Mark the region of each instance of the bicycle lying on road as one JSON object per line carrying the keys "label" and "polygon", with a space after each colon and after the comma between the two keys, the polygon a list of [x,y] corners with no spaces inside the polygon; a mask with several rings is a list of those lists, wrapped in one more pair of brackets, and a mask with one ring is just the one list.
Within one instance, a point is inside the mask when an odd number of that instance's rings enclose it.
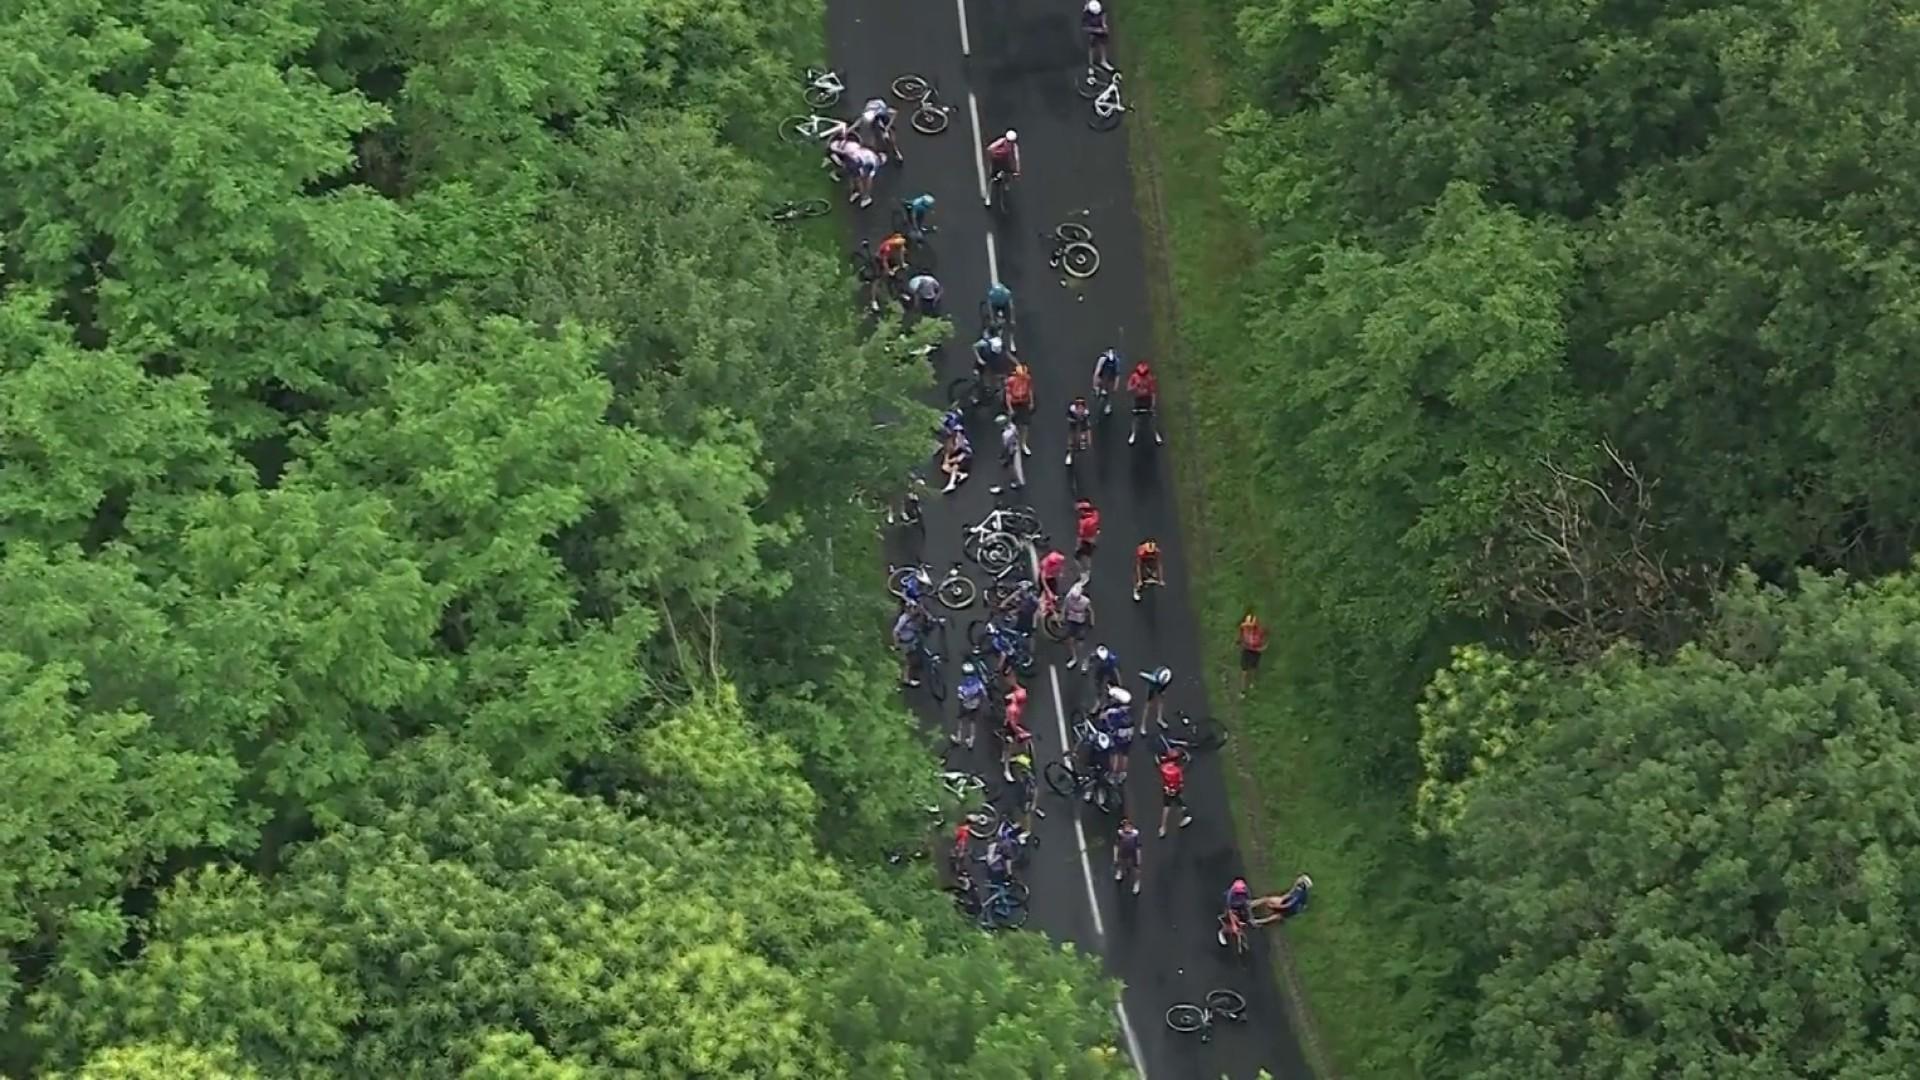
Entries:
{"label": "bicycle lying on road", "polygon": [[930,567],[925,565],[889,566],[888,590],[897,600],[906,601],[909,580],[917,578],[923,587],[930,588],[933,596],[942,604],[952,610],[962,610],[971,606],[978,597],[978,587],[965,573],[960,563],[955,562],[937,582],[932,576]]}
{"label": "bicycle lying on road", "polygon": [[904,104],[912,104],[914,107],[908,118],[910,126],[922,135],[936,135],[945,131],[950,123],[951,107],[939,104],[937,88],[928,80],[920,75],[910,73],[895,77],[890,88],[896,99]]}
{"label": "bicycle lying on road", "polygon": [[782,141],[791,144],[801,144],[813,141],[825,141],[850,129],[850,124],[831,117],[816,115],[794,115],[781,120],[777,133]]}
{"label": "bicycle lying on road", "polygon": [[1100,255],[1092,240],[1092,231],[1084,225],[1070,222],[1058,225],[1049,233],[1042,233],[1040,238],[1051,246],[1047,262],[1051,268],[1060,270],[1072,277],[1085,279],[1096,273],[1100,264]]}
{"label": "bicycle lying on road", "polygon": [[1168,1008],[1165,1015],[1167,1026],[1174,1031],[1184,1033],[1198,1033],[1202,1043],[1209,1042],[1213,1025],[1217,1021],[1245,1023],[1246,1001],[1243,995],[1231,989],[1215,989],[1207,993],[1204,1004],[1178,1003]]}
{"label": "bicycle lying on road", "polygon": [[773,223],[778,224],[822,216],[829,212],[830,206],[825,199],[807,199],[795,201],[787,201],[776,204],[766,212],[766,219]]}
{"label": "bicycle lying on road", "polygon": [[1121,98],[1122,74],[1115,70],[1103,89],[1092,100],[1092,112],[1088,122],[1090,127],[1097,131],[1109,131],[1119,126],[1123,115],[1128,110]]}

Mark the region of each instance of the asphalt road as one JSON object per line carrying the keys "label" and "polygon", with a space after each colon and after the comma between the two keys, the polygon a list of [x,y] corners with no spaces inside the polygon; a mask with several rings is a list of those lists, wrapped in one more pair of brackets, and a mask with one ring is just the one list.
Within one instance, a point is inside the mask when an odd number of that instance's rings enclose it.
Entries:
{"label": "asphalt road", "polygon": [[[911,71],[931,79],[953,110],[947,132],[926,138],[899,124],[905,161],[882,169],[873,207],[852,213],[856,234],[878,242],[899,199],[927,190],[936,196],[935,268],[957,329],[941,356],[940,384],[969,370],[979,300],[995,274],[1015,292],[1020,355],[1035,373],[1036,405],[1025,494],[1063,550],[1071,554],[1073,491],[1065,465],[1065,404],[1088,388],[1094,356],[1115,346],[1130,364],[1152,345],[1142,237],[1134,214],[1125,129],[1095,133],[1073,83],[1084,65],[1076,0],[829,0],[829,59],[850,89],[832,113],[849,118],[866,97],[883,96],[894,76]],[[1116,820],[1042,790],[1041,848],[1030,871],[1034,927],[1096,954],[1125,985],[1121,1028],[1143,1077],[1159,1080],[1311,1076],[1267,968],[1266,941],[1257,941],[1251,966],[1215,944],[1216,917],[1226,885],[1242,872],[1217,755],[1202,755],[1188,774],[1194,825],[1156,838],[1160,801],[1148,747],[1136,745],[1127,798],[1146,839],[1144,892],[1134,897],[1112,879],[1110,843]],[[1075,482],[1103,511],[1103,536],[1091,573],[1097,624],[1092,640],[1117,648],[1132,686],[1139,670],[1166,664],[1176,674],[1168,712],[1209,716],[1168,459],[1179,443],[1128,445],[1125,400],[1096,430],[1091,458],[1077,463]],[[952,495],[927,494],[926,559],[939,569],[960,558],[960,530],[995,505],[988,486],[1004,481],[989,415],[970,430],[978,454],[975,476]],[[1039,764],[1059,754],[1075,701],[1092,698],[1087,678],[1066,668],[1063,647],[1041,646],[1028,714]],[[1238,989],[1250,1001],[1246,1025],[1217,1028],[1210,1044],[1166,1028],[1163,1014],[1175,1002],[1198,1002],[1216,986]],[[983,206],[978,149],[1010,126],[1020,131],[1024,173],[1005,208]],[[1068,219],[1090,225],[1103,259],[1094,278],[1068,283],[1047,265],[1046,231]],[[1163,547],[1167,587],[1131,601],[1132,549],[1149,534]],[[949,759],[990,777],[999,771],[985,732],[976,750]],[[1124,68],[1128,23],[1124,3],[1113,12],[1117,60]],[[979,610],[955,618],[951,649],[963,651],[965,622]],[[1286,882],[1254,882],[1255,892],[1280,891]],[[933,704],[914,696],[931,720]]]}

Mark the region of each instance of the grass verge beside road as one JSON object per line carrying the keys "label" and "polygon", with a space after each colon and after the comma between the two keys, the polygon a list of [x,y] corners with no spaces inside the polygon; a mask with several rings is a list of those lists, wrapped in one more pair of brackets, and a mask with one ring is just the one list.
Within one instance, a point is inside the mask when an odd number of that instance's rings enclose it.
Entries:
{"label": "grass verge beside road", "polygon": [[[1261,417],[1249,410],[1243,390],[1257,377],[1241,311],[1247,270],[1260,257],[1241,215],[1226,199],[1222,142],[1206,129],[1239,106],[1227,79],[1235,49],[1232,0],[1187,0],[1129,9],[1121,60],[1138,73],[1129,131],[1139,210],[1148,235],[1158,354],[1187,538],[1191,574],[1206,641],[1209,689],[1235,734],[1227,764],[1238,831],[1257,889],[1280,888],[1299,870],[1316,878],[1312,913],[1275,934],[1280,971],[1310,1063],[1322,1077],[1431,1076],[1445,1071],[1440,1014],[1457,1007],[1441,990],[1458,968],[1452,957],[1436,950],[1422,898],[1443,887],[1407,830],[1407,792],[1401,786],[1368,782],[1342,749],[1338,726],[1354,709],[1405,706],[1412,686],[1372,694],[1374,705],[1339,700],[1316,675],[1341,654],[1311,613],[1288,602],[1286,556],[1262,522],[1271,499],[1251,458]],[[1261,679],[1249,699],[1239,700],[1234,624],[1249,605],[1259,612],[1273,634]]]}

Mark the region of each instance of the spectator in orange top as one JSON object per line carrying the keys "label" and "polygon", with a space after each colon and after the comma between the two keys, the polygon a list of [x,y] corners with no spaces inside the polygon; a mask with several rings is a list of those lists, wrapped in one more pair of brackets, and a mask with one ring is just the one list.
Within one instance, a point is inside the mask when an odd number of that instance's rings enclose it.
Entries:
{"label": "spectator in orange top", "polygon": [[1240,622],[1238,629],[1238,641],[1241,649],[1242,697],[1249,689],[1254,675],[1259,665],[1260,659],[1267,646],[1267,632],[1250,609]]}

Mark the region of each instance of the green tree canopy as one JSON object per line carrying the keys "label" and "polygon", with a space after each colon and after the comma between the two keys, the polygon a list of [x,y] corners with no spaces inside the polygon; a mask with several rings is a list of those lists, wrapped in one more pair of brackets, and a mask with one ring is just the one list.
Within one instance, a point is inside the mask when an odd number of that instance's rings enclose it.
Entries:
{"label": "green tree canopy", "polygon": [[1701,642],[1660,663],[1623,649],[1591,668],[1544,678],[1485,661],[1457,666],[1436,700],[1472,701],[1507,718],[1480,728],[1484,766],[1454,788],[1449,835],[1464,926],[1488,965],[1474,1031],[1479,1075],[1491,1077],[1898,1076],[1920,1056],[1920,836],[1911,791],[1920,756],[1920,578],[1899,574],[1866,587],[1807,573],[1791,591],[1762,586],[1745,574],[1725,597]]}

